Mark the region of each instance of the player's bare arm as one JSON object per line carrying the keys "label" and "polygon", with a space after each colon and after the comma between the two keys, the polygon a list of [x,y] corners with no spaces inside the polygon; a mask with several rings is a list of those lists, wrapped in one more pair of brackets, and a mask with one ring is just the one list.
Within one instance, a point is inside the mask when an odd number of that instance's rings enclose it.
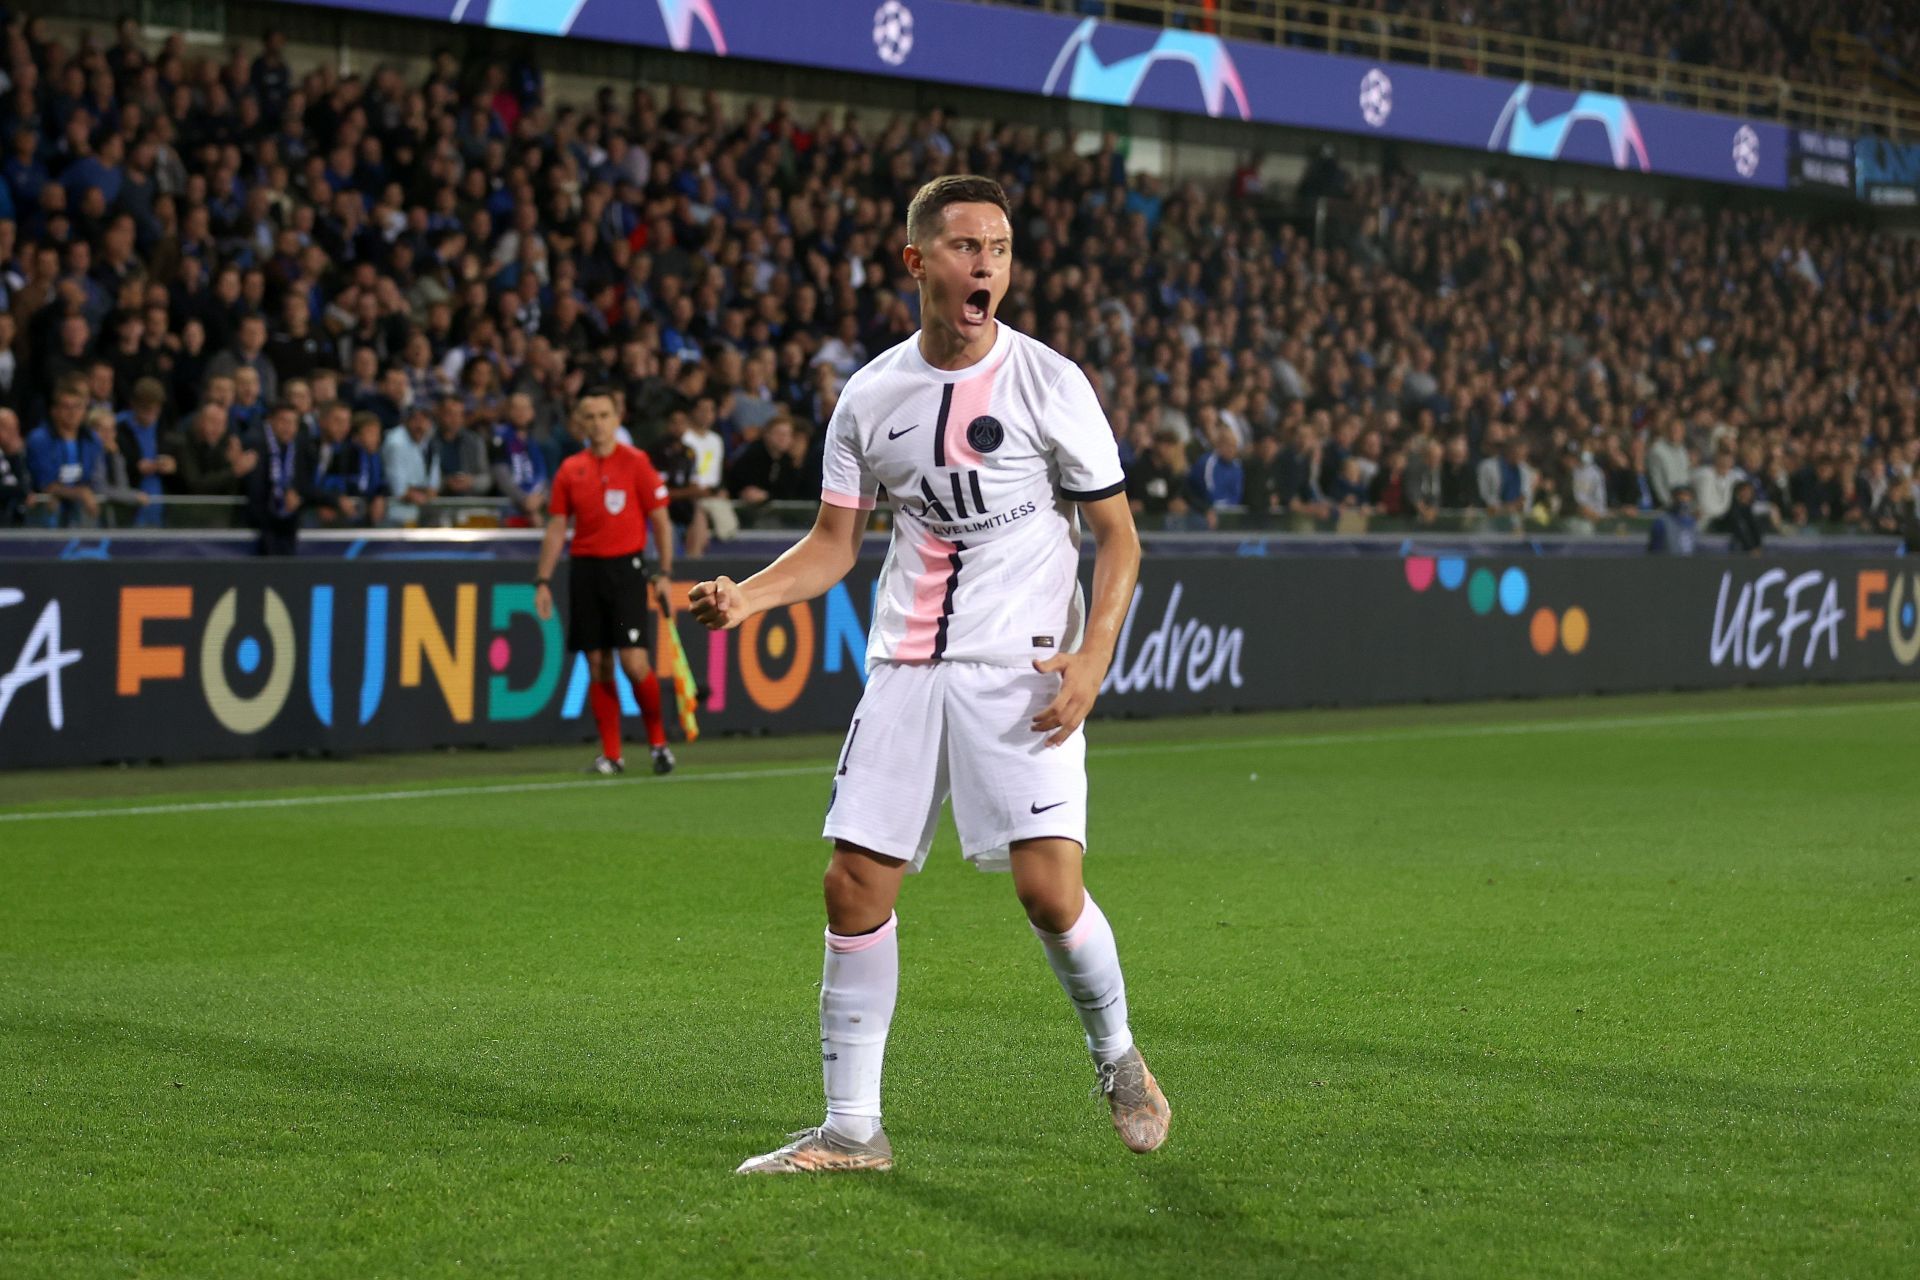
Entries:
{"label": "player's bare arm", "polygon": [[535,608],[538,616],[543,621],[553,617],[553,601],[550,583],[567,536],[568,518],[563,515],[549,516],[545,529],[536,572]]}
{"label": "player's bare arm", "polygon": [[1137,579],[1141,556],[1140,545],[1126,495],[1117,494],[1081,506],[1097,547],[1092,600],[1083,643],[1077,651],[1033,662],[1037,671],[1060,674],[1062,685],[1054,699],[1032,722],[1033,730],[1049,734],[1045,745],[1052,747],[1065,742],[1089,715],[1116,649],[1117,640]]}
{"label": "player's bare arm", "polygon": [[696,584],[689,597],[694,619],[710,629],[726,630],[737,626],[755,613],[815,598],[842,580],[856,563],[867,517],[866,511],[822,503],[814,526],[807,535],[762,571],[739,584],[724,576]]}

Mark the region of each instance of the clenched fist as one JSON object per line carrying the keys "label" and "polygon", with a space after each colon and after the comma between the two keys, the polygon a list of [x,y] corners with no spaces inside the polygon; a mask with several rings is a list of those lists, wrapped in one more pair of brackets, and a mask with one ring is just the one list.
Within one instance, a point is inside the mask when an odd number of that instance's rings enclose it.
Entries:
{"label": "clenched fist", "polygon": [[729,578],[722,576],[712,580],[700,582],[693,587],[688,600],[694,619],[711,630],[723,630],[735,628],[751,614],[740,585]]}

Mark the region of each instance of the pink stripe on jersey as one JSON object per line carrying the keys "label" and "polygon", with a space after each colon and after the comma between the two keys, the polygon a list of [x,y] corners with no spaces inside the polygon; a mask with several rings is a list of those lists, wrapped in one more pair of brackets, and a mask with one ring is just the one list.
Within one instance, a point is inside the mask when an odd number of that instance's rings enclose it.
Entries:
{"label": "pink stripe on jersey", "polygon": [[982,461],[982,455],[967,442],[968,427],[978,417],[988,413],[998,371],[1005,360],[1004,355],[1000,362],[976,376],[954,384],[947,422],[945,450],[949,465],[966,468],[979,467]]}
{"label": "pink stripe on jersey", "polygon": [[826,504],[849,509],[870,510],[877,504],[873,498],[865,498],[855,495],[847,495],[828,490],[823,490],[822,499]]}
{"label": "pink stripe on jersey", "polygon": [[850,936],[838,935],[830,929],[825,932],[826,947],[837,954],[852,954],[871,948],[894,934],[897,930],[897,913],[890,913],[888,920],[880,927],[868,933]]}
{"label": "pink stripe on jersey", "polygon": [[939,623],[944,611],[947,581],[954,568],[949,558],[957,549],[953,543],[928,535],[924,541],[915,541],[911,546],[920,563],[912,577],[912,600],[903,636],[893,655],[895,661],[924,661],[933,658]]}

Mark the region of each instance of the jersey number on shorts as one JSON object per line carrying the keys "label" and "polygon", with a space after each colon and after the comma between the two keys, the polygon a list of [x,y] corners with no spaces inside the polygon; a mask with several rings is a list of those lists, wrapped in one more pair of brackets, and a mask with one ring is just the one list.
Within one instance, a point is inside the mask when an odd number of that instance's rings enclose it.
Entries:
{"label": "jersey number on shorts", "polygon": [[[941,523],[952,523],[986,514],[986,506],[977,470],[968,470],[964,487],[959,470],[946,472],[951,508],[943,503],[942,495],[926,476],[921,479],[921,492],[928,516]],[[967,500],[969,490],[973,505],[969,508]]]}

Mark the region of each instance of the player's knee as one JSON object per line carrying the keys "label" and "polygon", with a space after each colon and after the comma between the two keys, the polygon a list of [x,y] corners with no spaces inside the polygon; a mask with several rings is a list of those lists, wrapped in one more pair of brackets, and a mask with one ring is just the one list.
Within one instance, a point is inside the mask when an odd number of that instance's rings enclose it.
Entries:
{"label": "player's knee", "polygon": [[884,924],[893,907],[895,883],[878,870],[855,858],[834,857],[823,876],[823,894],[830,928],[837,933],[849,935],[865,932]]}
{"label": "player's knee", "polygon": [[823,895],[830,920],[838,921],[846,916],[856,914],[865,896],[862,885],[855,871],[843,861],[836,859],[830,863],[823,877]]}
{"label": "player's knee", "polygon": [[1073,927],[1083,906],[1084,895],[1079,890],[1068,894],[1063,886],[1051,883],[1016,884],[1017,896],[1030,922],[1037,928],[1054,933],[1064,933]]}

